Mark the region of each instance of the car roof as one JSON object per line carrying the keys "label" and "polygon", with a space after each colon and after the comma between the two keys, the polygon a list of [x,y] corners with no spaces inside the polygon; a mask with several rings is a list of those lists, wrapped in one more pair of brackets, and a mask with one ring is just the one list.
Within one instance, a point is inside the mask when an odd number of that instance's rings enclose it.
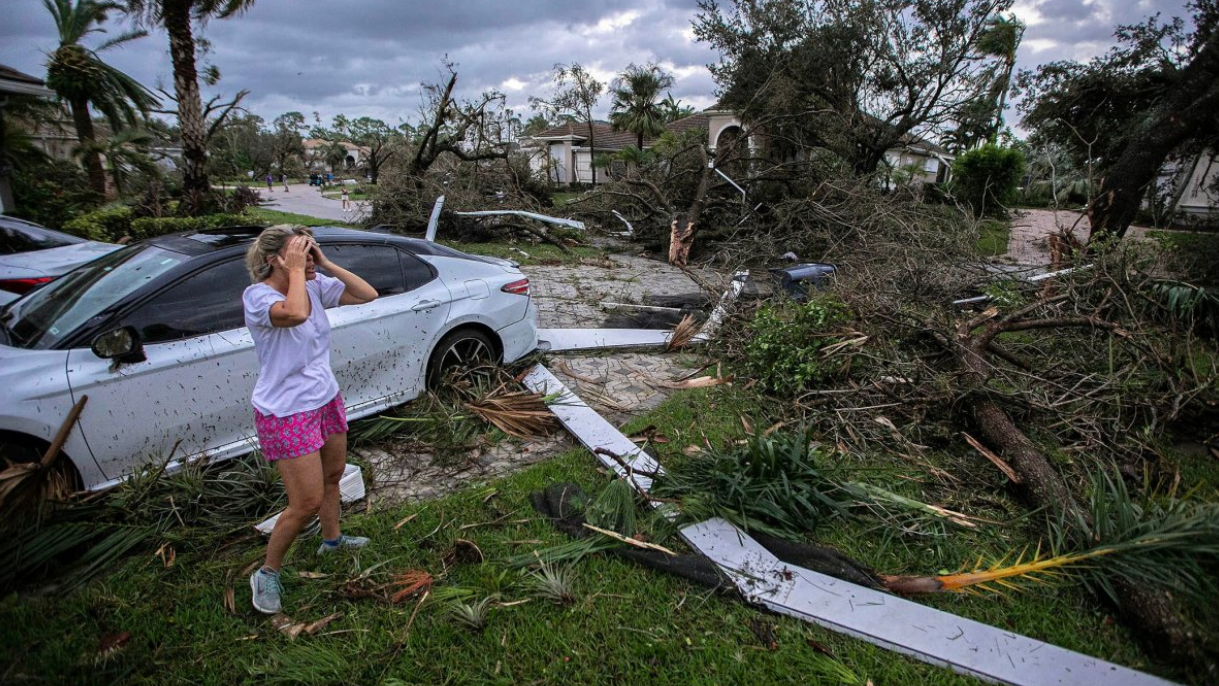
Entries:
{"label": "car roof", "polygon": [[[267,227],[255,226],[241,226],[189,231],[148,238],[143,242],[193,256],[206,254],[227,248],[251,243]],[[393,233],[380,226],[365,230],[330,226],[309,227],[315,237],[324,241],[352,239],[390,243],[417,255],[441,256],[497,264],[506,261],[474,255],[421,239],[408,237]]]}

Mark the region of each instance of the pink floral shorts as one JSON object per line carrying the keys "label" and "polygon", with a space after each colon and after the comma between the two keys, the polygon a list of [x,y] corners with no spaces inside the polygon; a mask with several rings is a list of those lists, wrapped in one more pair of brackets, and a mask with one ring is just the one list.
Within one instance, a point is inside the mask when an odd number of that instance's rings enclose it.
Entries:
{"label": "pink floral shorts", "polygon": [[256,430],[263,456],[269,461],[293,458],[320,450],[329,435],[348,432],[348,424],[341,394],[336,394],[335,398],[322,407],[282,417],[264,415],[255,408]]}

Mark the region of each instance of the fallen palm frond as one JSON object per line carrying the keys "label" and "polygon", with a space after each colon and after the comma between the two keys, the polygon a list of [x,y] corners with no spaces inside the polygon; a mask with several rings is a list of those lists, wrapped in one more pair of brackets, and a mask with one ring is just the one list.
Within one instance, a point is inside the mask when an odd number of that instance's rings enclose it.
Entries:
{"label": "fallen palm frond", "polygon": [[636,532],[638,509],[638,492],[628,480],[614,479],[584,508],[584,515],[588,522],[596,526],[611,530],[621,534],[631,535]]}
{"label": "fallen palm frond", "polygon": [[670,556],[676,556],[677,554],[671,550],[662,546],[625,536],[614,531],[600,528],[586,522],[582,525],[587,529],[611,538],[633,547],[652,551],[661,552]]}
{"label": "fallen palm frond", "polygon": [[507,434],[521,438],[527,438],[548,435],[556,424],[556,418],[552,411],[548,408],[540,395],[527,391],[510,391],[506,384],[502,384],[479,399],[464,402],[463,406],[471,412],[492,424]]}
{"label": "fallen palm frond", "polygon": [[0,457],[7,466],[0,476],[0,531],[16,529],[24,525],[24,519],[31,515],[39,515],[45,502],[65,500],[72,490],[72,484],[63,463],[57,462],[60,452],[72,429],[88,401],[88,396],[82,396],[71,409],[48,448],[36,462],[13,464],[5,455]]}
{"label": "fallen palm frond", "polygon": [[1022,551],[1012,563],[1008,563],[1008,556],[987,564],[980,558],[972,570],[954,574],[922,577],[912,576],[880,576],[886,587],[893,592],[910,595],[943,592],[956,592],[999,591],[999,587],[1010,590],[1020,590],[1016,580],[1043,582],[1066,573],[1071,567],[1113,552],[1111,549],[1099,549],[1082,553],[1061,555],[1043,558],[1038,548],[1029,559],[1025,560],[1026,551]]}
{"label": "fallen palm frond", "polygon": [[621,545],[616,541],[605,537],[590,537],[567,541],[550,547],[531,550],[527,553],[519,554],[506,559],[506,564],[511,567],[529,567],[544,564],[570,563],[575,562],[590,554],[604,551]]}
{"label": "fallen palm frond", "polygon": [[812,530],[825,519],[847,513],[852,501],[839,485],[846,470],[822,467],[817,452],[803,433],[764,437],[752,436],[743,448],[710,449],[671,469],[657,479],[652,492],[656,496],[679,499],[683,517],[690,521],[699,521],[713,517],[722,517],[748,531],[758,531],[782,538],[792,539]]}
{"label": "fallen palm frond", "polygon": [[[1121,480],[1102,473],[1094,477],[1089,515],[1092,522],[1076,522],[1096,545],[1085,550],[1042,557],[1039,547],[1027,560],[1024,550],[1009,564],[1010,555],[988,564],[979,559],[972,569],[955,574],[924,577],[899,576],[881,577],[888,588],[895,592],[909,594],[944,592],[1018,590],[1022,581],[1042,582],[1069,575],[1105,594],[1120,606],[1122,598],[1111,586],[1115,577],[1166,590],[1203,604],[1215,590],[1213,571],[1219,562],[1219,504],[1171,500],[1142,506],[1133,500]],[[1064,546],[1066,527],[1060,522],[1055,525],[1060,535],[1055,544]]]}
{"label": "fallen palm frond", "polygon": [[926,503],[897,494],[872,484],[859,482],[844,482],[842,488],[856,495],[860,502],[866,506],[870,503],[883,506],[889,505],[916,513],[926,514],[931,517],[944,520],[965,528],[975,528],[980,524],[1001,524],[1001,522],[973,516],[958,512],[939,506]]}
{"label": "fallen palm frond", "polygon": [[674,351],[684,347],[700,332],[701,326],[692,315],[686,314],[678,323],[674,328],[665,346],[666,351]]}

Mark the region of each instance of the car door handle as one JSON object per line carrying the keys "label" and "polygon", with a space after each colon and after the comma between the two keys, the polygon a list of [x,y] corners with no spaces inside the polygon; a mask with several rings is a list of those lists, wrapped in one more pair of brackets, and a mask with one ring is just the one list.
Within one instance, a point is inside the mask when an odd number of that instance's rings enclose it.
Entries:
{"label": "car door handle", "polygon": [[425,311],[433,309],[441,305],[442,303],[436,300],[424,300],[411,307],[411,311]]}

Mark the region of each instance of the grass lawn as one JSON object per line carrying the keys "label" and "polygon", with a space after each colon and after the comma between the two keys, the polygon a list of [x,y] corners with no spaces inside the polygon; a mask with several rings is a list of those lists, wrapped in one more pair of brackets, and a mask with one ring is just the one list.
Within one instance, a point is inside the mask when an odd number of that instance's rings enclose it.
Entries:
{"label": "grass lawn", "polygon": [[245,210],[246,214],[273,224],[295,224],[307,226],[322,226],[357,227],[355,225],[303,215],[279,211],[261,207],[250,207]]}
{"label": "grass lawn", "polygon": [[980,254],[984,257],[994,257],[1006,254],[1010,237],[1010,222],[988,219],[982,221],[979,225],[979,239],[977,245]]}
{"label": "grass lawn", "polygon": [[[345,530],[374,539],[365,551],[315,558],[316,539],[300,541],[285,566],[286,610],[298,622],[342,614],[318,633],[290,639],[250,607],[246,571],[262,557],[262,542],[253,536],[217,542],[206,536],[179,535],[169,542],[178,554],[169,568],[150,550],[128,559],[117,573],[69,596],[8,596],[0,605],[0,658],[7,683],[138,684],[423,684],[456,683],[588,684],[851,683],[827,676],[826,648],[862,685],[867,678],[879,686],[972,684],[976,681],[792,619],[766,615],[694,584],[604,555],[592,555],[570,566],[576,598],[570,605],[556,605],[538,597],[522,573],[505,565],[508,557],[569,540],[531,510],[529,493],[560,481],[575,481],[592,494],[608,482],[587,451],[577,449],[507,478],[469,487],[437,501],[382,507],[345,517]],[[1113,623],[1086,593],[1070,585],[1037,586],[1012,596],[939,596],[928,601],[937,607],[1136,668],[1149,667],[1122,625]],[[982,555],[998,555],[1034,543],[1033,524],[1014,521],[1004,526],[952,531],[941,537],[910,537],[838,520],[821,527],[818,537],[886,573],[925,573],[957,569]],[[776,407],[734,386],[681,392],[625,428],[628,432],[652,425],[671,442],[657,446],[662,464],[678,464],[687,445],[731,441],[743,437],[742,414],[755,426],[768,426]],[[863,462],[884,469],[931,502],[1009,521],[1023,509],[998,494],[1001,477],[982,467],[973,475],[957,457],[932,453],[930,462],[967,480],[969,489],[939,487],[922,471],[887,455]],[[496,596],[483,630],[470,629],[454,619],[451,601],[428,600],[410,624],[414,601],[392,606],[353,592],[361,583],[382,583],[408,569],[423,569],[437,577],[436,596],[464,592],[472,601]],[[444,559],[457,538],[475,542],[486,562],[445,567]],[[103,655],[99,642],[124,632],[131,635],[124,647]],[[224,608],[228,588],[234,590],[235,613]]]}

